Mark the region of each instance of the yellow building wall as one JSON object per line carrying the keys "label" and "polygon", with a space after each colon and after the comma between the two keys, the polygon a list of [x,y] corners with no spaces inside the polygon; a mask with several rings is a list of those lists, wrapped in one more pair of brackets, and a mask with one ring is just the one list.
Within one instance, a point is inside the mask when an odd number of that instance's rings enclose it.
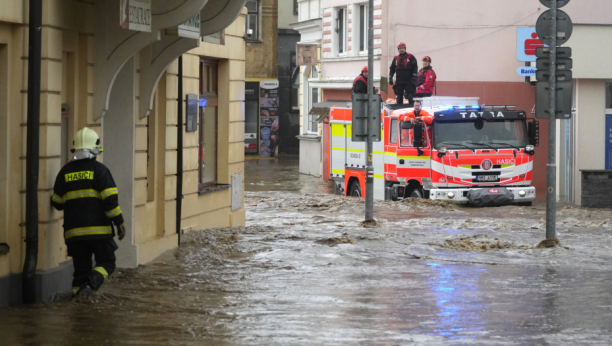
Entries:
{"label": "yellow building wall", "polygon": [[[39,252],[37,269],[43,271],[56,268],[68,260],[63,235],[63,213],[52,208],[49,203],[56,175],[63,165],[61,140],[62,102],[68,105],[68,143],[72,143],[74,133],[84,126],[90,127],[101,135],[103,120],[96,121],[93,116],[94,22],[94,5],[86,2],[61,0],[45,0],[43,4],[40,135],[40,160],[38,196],[39,220]],[[10,253],[0,256],[0,277],[21,272],[25,255],[25,178],[26,168],[28,27],[21,24],[27,22],[27,1],[0,0],[0,106],[0,242],[10,245]],[[139,263],[146,263],[161,253],[177,246],[175,230],[176,152],[176,115],[177,65],[175,61],[161,79],[155,100],[155,108],[149,119],[139,119],[135,112],[135,240],[139,247]],[[218,180],[220,184],[230,184],[232,175],[244,171],[244,76],[245,72],[244,11],[226,31],[226,42],[224,46],[205,43],[184,55],[184,93],[199,93],[199,56],[219,60],[219,89]],[[197,195],[197,167],[198,161],[197,132],[184,133],[184,171],[183,230],[245,225],[245,208],[232,212],[230,190]],[[147,169],[148,150],[153,151],[152,168]],[[154,141],[147,143],[147,132],[152,128]],[[149,180],[155,182],[152,188],[146,187]],[[103,163],[104,154],[97,159]]]}

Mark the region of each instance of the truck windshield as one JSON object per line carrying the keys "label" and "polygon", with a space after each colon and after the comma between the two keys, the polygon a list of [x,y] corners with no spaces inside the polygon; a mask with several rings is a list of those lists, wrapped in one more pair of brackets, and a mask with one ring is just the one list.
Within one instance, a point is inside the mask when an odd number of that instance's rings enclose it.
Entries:
{"label": "truck windshield", "polygon": [[434,139],[435,147],[447,146],[450,149],[456,149],[468,147],[477,147],[477,143],[483,144],[480,148],[485,148],[493,146],[497,149],[503,149],[504,147],[515,148],[524,148],[528,143],[525,120],[491,120],[489,121],[463,122],[436,122],[434,128]]}

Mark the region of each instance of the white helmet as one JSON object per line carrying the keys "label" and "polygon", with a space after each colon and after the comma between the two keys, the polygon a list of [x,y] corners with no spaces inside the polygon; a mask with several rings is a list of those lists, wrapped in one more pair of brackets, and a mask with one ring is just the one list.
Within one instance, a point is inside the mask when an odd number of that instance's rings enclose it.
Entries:
{"label": "white helmet", "polygon": [[85,127],[76,133],[75,138],[73,142],[74,146],[74,150],[79,150],[86,149],[98,154],[104,150],[100,146],[100,139],[98,135],[94,130]]}

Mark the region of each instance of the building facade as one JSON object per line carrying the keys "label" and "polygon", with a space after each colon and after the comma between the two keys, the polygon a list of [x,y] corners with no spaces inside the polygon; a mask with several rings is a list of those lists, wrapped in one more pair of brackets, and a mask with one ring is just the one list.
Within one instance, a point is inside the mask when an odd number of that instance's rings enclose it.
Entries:
{"label": "building facade", "polygon": [[[547,9],[537,0],[519,0],[510,2],[475,0],[444,1],[436,0],[421,2],[414,0],[374,0],[374,81],[384,100],[395,96],[388,84],[389,65],[397,53],[398,42],[406,42],[408,52],[416,56],[421,68],[423,56],[430,56],[437,76],[435,96],[479,96],[479,103],[489,105],[513,105],[530,113],[535,106],[535,89],[533,83],[516,73],[526,63],[517,60],[517,52],[524,48],[524,40],[519,43],[518,28],[535,28],[536,19]],[[610,79],[612,75],[610,65],[606,64],[607,46],[601,44],[612,35],[612,4],[603,0],[587,0],[579,2],[573,1],[562,9],[571,17],[574,24],[573,36],[565,45],[573,48],[573,73],[575,114],[571,120],[558,120],[557,153],[558,198],[571,203],[581,204],[580,169],[612,169],[612,144],[609,137],[612,125]],[[322,24],[322,51],[320,81],[309,82],[307,93],[313,88],[320,88],[323,101],[350,100],[352,82],[367,61],[364,39],[367,34],[367,25],[362,25],[368,13],[368,1],[342,0],[320,0]],[[548,126],[547,119],[540,119],[540,145],[536,150],[533,181],[540,201],[545,198]],[[307,21],[303,21],[302,42],[307,35]],[[311,10],[305,5],[300,10],[300,20],[304,11]],[[306,105],[302,114],[308,114]],[[303,1],[310,5],[314,1]]]}
{"label": "building facade", "polygon": [[[118,267],[133,268],[150,261],[165,251],[177,247],[180,233],[207,228],[245,225],[245,216],[243,204],[244,132],[245,17],[244,0],[150,1],[148,28],[138,31],[121,28],[117,20],[125,0],[44,0],[43,5],[39,180],[38,185],[39,233],[36,300],[45,302],[56,294],[70,291],[72,263],[66,252],[62,227],[63,213],[53,209],[49,203],[56,175],[70,157],[74,134],[85,125],[99,133],[105,152],[97,158],[109,167],[118,186],[120,203],[128,231],[116,254]],[[0,242],[9,250],[0,252],[0,307],[21,302],[21,274],[24,260],[26,140],[28,42],[28,1],[0,0],[0,202]],[[182,141],[177,141],[179,118],[183,124]],[[182,200],[182,211],[177,224],[177,203]],[[177,184],[182,180],[182,196],[177,196]],[[177,166],[178,152],[182,152],[183,165]],[[178,56],[182,56],[182,75],[179,72]],[[180,82],[183,95],[178,94]]]}

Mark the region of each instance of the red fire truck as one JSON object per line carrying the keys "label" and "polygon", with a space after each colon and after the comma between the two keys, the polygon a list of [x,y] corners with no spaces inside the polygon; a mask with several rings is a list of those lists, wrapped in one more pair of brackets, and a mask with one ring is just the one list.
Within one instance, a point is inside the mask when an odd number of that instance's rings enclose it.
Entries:
{"label": "red fire truck", "polygon": [[[470,105],[477,102],[478,98],[433,97],[424,100],[423,110],[434,116],[433,124],[427,125],[420,121],[414,124],[400,121],[402,115],[414,109],[394,104],[383,104],[381,118],[381,141],[373,144],[372,158],[373,162],[374,199],[395,200],[411,197],[424,198],[485,206],[509,204],[531,205],[537,191],[531,186],[534,150],[539,140],[539,129],[537,120],[528,120],[526,112],[517,110],[510,106],[488,106]],[[351,141],[352,112],[350,108],[331,107],[329,136],[330,178],[334,180],[338,191],[348,196],[365,196],[366,166],[365,143]]]}

